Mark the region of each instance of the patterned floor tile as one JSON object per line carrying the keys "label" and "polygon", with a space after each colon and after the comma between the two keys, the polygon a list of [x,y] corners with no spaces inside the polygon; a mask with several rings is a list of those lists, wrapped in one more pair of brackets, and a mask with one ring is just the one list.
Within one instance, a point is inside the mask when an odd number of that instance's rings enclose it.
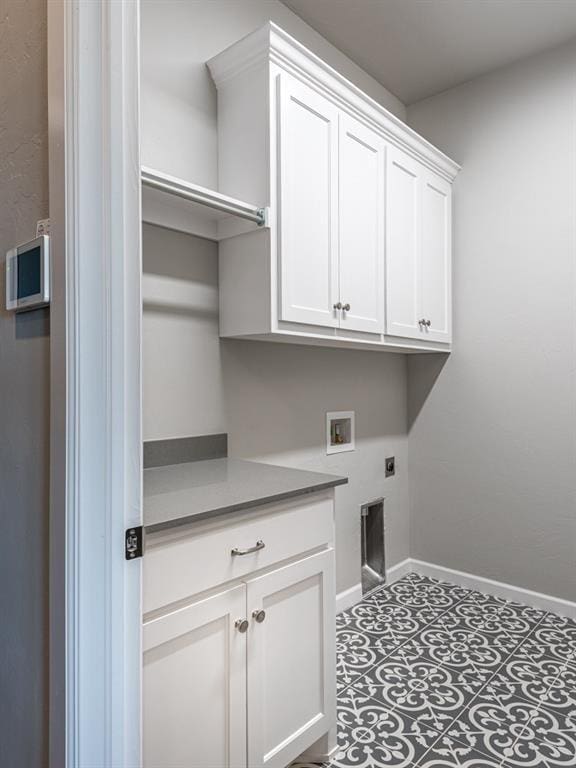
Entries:
{"label": "patterned floor tile", "polygon": [[576,768],[576,621],[414,574],[409,574],[394,584],[377,591],[338,618],[338,753],[329,767],[380,768],[390,766],[409,768],[551,768],[562,766]]}
{"label": "patterned floor tile", "polygon": [[[563,663],[554,659],[546,658],[541,658],[534,661],[522,657],[518,658],[514,656],[507,661],[490,681],[491,685],[501,688],[516,696],[537,704],[542,703],[564,668]],[[559,707],[568,704],[568,690],[559,683],[554,691],[556,696],[549,701],[555,700]],[[576,695],[576,688],[573,693]]]}
{"label": "patterned floor tile", "polygon": [[500,631],[500,625],[498,622],[498,616],[502,605],[496,604],[491,604],[485,605],[472,598],[466,598],[443,614],[438,620],[447,629],[465,628],[474,631]]}
{"label": "patterned floor tile", "polygon": [[339,721],[344,722],[348,733],[353,734],[354,742],[343,747],[340,741],[339,751],[333,761],[332,766],[393,766],[397,768],[407,768],[416,762],[438,738],[438,732],[424,723],[412,719],[397,711],[390,710],[371,698],[349,689],[350,696],[345,703],[347,707],[339,709]]}
{"label": "patterned floor tile", "polygon": [[547,709],[553,711],[558,711],[571,716],[576,716],[576,667],[567,664],[561,671],[545,694],[542,699],[542,705]]}
{"label": "patterned floor tile", "polygon": [[527,657],[532,659],[550,657],[572,665],[576,666],[576,622],[565,618],[548,614],[535,629],[520,649]]}
{"label": "patterned floor tile", "polygon": [[525,766],[540,768],[572,767],[576,765],[576,719],[540,708],[524,729],[513,746],[511,753],[507,755],[507,764],[521,768]]}
{"label": "patterned floor tile", "polygon": [[473,675],[487,682],[498,669],[511,655],[517,646],[517,642],[501,637],[495,639],[464,628],[445,629],[441,622],[437,622],[424,629],[406,645],[412,648],[421,647],[424,656],[428,658],[435,663],[464,673]]}
{"label": "patterned floor tile", "polygon": [[502,764],[499,758],[492,759],[473,749],[469,746],[456,741],[445,734],[428,752],[418,764],[419,768],[499,768]]}
{"label": "patterned floor tile", "polygon": [[352,625],[337,629],[336,638],[337,664],[337,680],[338,690],[345,688],[379,662],[383,661],[396,646],[380,637],[373,637],[355,630]]}
{"label": "patterned floor tile", "polygon": [[514,746],[530,722],[537,713],[537,705],[515,696],[507,691],[492,685],[488,685],[450,727],[447,733],[453,739],[489,756],[491,759],[510,760],[514,753]]}
{"label": "patterned floor tile", "polygon": [[401,650],[396,654],[391,654],[384,663],[376,667],[353,684],[356,689],[380,702],[385,706],[401,712],[440,731],[445,730],[454,719],[479,691],[483,682],[457,672],[437,665],[426,660],[408,658]]}
{"label": "patterned floor tile", "polygon": [[464,598],[469,594],[469,590],[454,585],[442,583],[431,579],[423,578],[415,582],[408,582],[401,580],[387,588],[386,593],[401,604],[406,606],[447,610]]}
{"label": "patterned floor tile", "polygon": [[376,635],[380,641],[397,646],[401,644],[411,637],[425,625],[424,621],[417,616],[415,611],[410,607],[402,605],[394,601],[383,603],[372,603],[364,601],[340,616],[337,623],[337,629],[347,627],[356,631]]}

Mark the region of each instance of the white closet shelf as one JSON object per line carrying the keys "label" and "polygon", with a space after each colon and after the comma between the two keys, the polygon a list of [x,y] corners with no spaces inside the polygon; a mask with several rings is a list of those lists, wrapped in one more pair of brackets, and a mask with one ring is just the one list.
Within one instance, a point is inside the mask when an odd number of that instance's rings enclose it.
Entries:
{"label": "white closet shelf", "polygon": [[146,222],[216,241],[267,226],[268,218],[268,209],[230,197],[221,193],[147,167],[141,168],[142,195],[142,220]]}

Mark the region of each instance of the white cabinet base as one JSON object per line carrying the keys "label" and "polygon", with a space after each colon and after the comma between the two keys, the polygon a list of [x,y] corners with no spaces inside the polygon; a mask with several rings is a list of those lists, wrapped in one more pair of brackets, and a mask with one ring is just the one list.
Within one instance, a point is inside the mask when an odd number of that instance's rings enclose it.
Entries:
{"label": "white cabinet base", "polygon": [[263,623],[255,623],[248,645],[248,763],[251,768],[283,768],[330,729],[336,704],[336,682],[333,663],[335,646],[334,553],[330,549],[248,582],[247,586],[248,610],[250,615],[265,611]]}
{"label": "white cabinet base", "polygon": [[143,742],[144,768],[246,768],[246,677],[245,673],[246,635],[238,632],[234,626],[236,620],[245,616],[245,585],[240,585],[217,595],[146,623],[143,632]]}
{"label": "white cabinet base", "polygon": [[[229,518],[193,523],[184,530],[150,534],[144,562],[144,603],[154,608],[143,618],[143,768],[284,768],[306,750],[326,755],[335,744],[336,714],[334,492],[331,488],[244,512]],[[237,557],[231,553],[235,547],[246,548],[260,539],[266,546],[252,554]],[[194,586],[203,592],[194,595]]]}

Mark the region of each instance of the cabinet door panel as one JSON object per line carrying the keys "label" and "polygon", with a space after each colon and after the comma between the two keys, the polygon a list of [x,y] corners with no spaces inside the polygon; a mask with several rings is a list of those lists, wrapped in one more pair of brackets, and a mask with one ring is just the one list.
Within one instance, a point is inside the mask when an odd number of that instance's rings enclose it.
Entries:
{"label": "cabinet door panel", "polygon": [[421,194],[420,189],[422,168],[418,163],[405,155],[394,147],[389,147],[387,152],[386,221],[387,246],[386,251],[386,305],[387,311],[386,334],[420,339],[422,335],[418,323],[419,297],[420,215]]}
{"label": "cabinet door panel", "polygon": [[451,187],[447,182],[427,170],[423,175],[422,192],[422,233],[421,278],[421,316],[431,323],[426,326],[426,338],[431,341],[451,342]]}
{"label": "cabinet door panel", "polygon": [[280,315],[282,320],[334,327],[338,324],[338,316],[333,307],[338,295],[337,188],[338,112],[335,106],[314,91],[290,76],[282,74],[279,81],[280,95],[279,179],[280,261],[281,299]]}
{"label": "cabinet door panel", "polygon": [[143,633],[144,658],[143,663],[143,751],[145,768],[246,768],[246,636],[234,628],[235,619],[246,617],[246,587],[242,585],[144,624]]}
{"label": "cabinet door panel", "polygon": [[250,768],[283,768],[335,725],[335,621],[334,552],[329,549],[247,583],[247,600],[248,612],[264,610],[267,615],[262,623],[252,622],[248,647],[248,709],[250,714],[248,732],[248,761]]}
{"label": "cabinet door panel", "polygon": [[340,301],[345,305],[350,305],[350,310],[342,312],[340,326],[350,330],[366,331],[380,334],[384,332],[384,172],[385,144],[378,135],[351,117],[341,113],[340,118],[339,191],[339,229]]}

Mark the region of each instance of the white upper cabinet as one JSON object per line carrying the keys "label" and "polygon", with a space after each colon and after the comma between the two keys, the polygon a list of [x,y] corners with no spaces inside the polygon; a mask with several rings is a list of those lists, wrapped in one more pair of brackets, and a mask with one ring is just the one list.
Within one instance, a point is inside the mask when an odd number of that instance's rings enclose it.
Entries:
{"label": "white upper cabinet", "polygon": [[355,119],[343,113],[340,117],[339,150],[339,280],[340,325],[342,329],[384,334],[384,231],[385,209],[384,197],[385,143],[380,136]]}
{"label": "white upper cabinet", "polygon": [[271,22],[207,62],[218,89],[220,193],[254,200],[269,208],[267,227],[220,242],[220,335],[225,336],[411,352],[449,351],[451,338],[451,186],[459,166]]}
{"label": "white upper cabinet", "polygon": [[451,186],[443,179],[425,169],[422,176],[421,273],[420,301],[419,308],[421,327],[429,341],[451,342]]}
{"label": "white upper cabinet", "polygon": [[386,224],[387,228],[386,281],[387,335],[448,344],[451,340],[451,184],[395,148],[391,148],[388,155],[387,172],[387,205]]}
{"label": "white upper cabinet", "polygon": [[417,162],[397,149],[390,146],[388,153],[387,172],[387,211],[386,220],[387,228],[386,283],[387,333],[399,337],[420,338],[421,334],[418,318],[420,296],[419,283],[421,230],[420,225],[421,203],[421,167]]}
{"label": "white upper cabinet", "polygon": [[333,308],[338,296],[338,241],[337,237],[338,203],[336,181],[338,169],[338,110],[332,103],[294,78],[284,77],[280,80],[279,117],[279,143],[280,173],[278,214],[280,235],[279,254],[281,269],[281,320],[335,327],[339,319]]}

